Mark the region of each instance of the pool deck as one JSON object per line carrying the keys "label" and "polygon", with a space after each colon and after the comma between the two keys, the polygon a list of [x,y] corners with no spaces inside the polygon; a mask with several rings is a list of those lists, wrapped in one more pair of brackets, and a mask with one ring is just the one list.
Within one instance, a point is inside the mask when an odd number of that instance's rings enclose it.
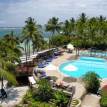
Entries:
{"label": "pool deck", "polygon": [[[60,56],[52,61],[51,64],[55,66],[56,68],[56,70],[46,70],[44,67],[44,71],[45,70],[47,75],[50,76],[56,76],[57,77],[59,81],[64,81],[62,80],[66,77],[68,77],[59,72],[58,66],[64,62],[71,60],[72,60],[76,59],[75,54],[76,53],[70,53],[64,52],[63,55]],[[75,82],[71,80],[71,82],[69,83],[66,82],[66,84],[69,84],[71,86],[75,86],[75,91],[76,89],[74,96],[74,98],[78,98],[77,99],[82,97],[86,92],[86,91],[82,83],[77,79],[77,81]]]}
{"label": "pool deck", "polygon": [[[44,67],[44,69],[46,72],[48,76],[56,76],[58,79],[63,80],[64,77],[67,77],[65,75],[60,72],[59,73],[59,68],[58,67],[63,63],[67,61],[76,59],[75,52],[74,53],[70,53],[64,52],[63,55],[59,56],[57,56],[59,57],[55,59],[50,63],[57,68],[55,69],[57,70],[46,70]],[[102,86],[107,85],[107,78],[103,78],[105,79],[101,79],[101,87],[104,87]]]}
{"label": "pool deck", "polygon": [[[74,96],[74,98],[83,98],[81,107],[100,107],[99,101],[100,99],[100,97],[96,95],[90,94],[91,95],[87,94],[85,96],[86,91],[83,84],[77,79],[79,81],[75,82],[71,82],[70,84],[71,86],[75,86],[76,90]],[[72,60],[76,59],[75,54],[75,52],[70,54],[71,53],[64,52],[63,55],[59,56],[58,58],[53,60],[51,64],[55,66],[56,68],[56,70],[46,70],[47,75],[50,76],[56,76],[59,80],[63,80],[66,76],[60,73],[58,67],[58,66],[64,62],[71,60]],[[101,79],[101,88],[105,85],[107,85],[107,78],[103,79]]]}
{"label": "pool deck", "polygon": [[[59,56],[57,56],[59,57],[55,59],[50,63],[55,66],[56,66],[56,70],[53,70],[49,71],[51,70],[46,70],[47,75],[50,76],[55,76],[59,78],[59,79],[63,79],[65,76],[59,72],[58,66],[62,64],[64,62],[75,59],[75,53],[70,53],[64,52],[63,55]],[[45,69],[45,68],[44,67],[44,69]]]}

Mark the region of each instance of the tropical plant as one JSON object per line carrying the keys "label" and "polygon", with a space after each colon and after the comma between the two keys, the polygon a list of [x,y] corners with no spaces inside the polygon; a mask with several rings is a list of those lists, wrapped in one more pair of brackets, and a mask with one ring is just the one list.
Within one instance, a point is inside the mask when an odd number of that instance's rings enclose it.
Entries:
{"label": "tropical plant", "polygon": [[[13,51],[15,55],[15,52],[17,57],[18,59],[22,54],[23,47],[20,46],[20,42],[19,37],[16,37],[13,32],[13,30],[11,33],[4,36],[3,39],[4,43],[8,43],[8,47],[6,44],[7,47],[11,49],[11,51]],[[13,54],[12,53],[12,52],[9,53]],[[11,55],[11,56],[12,56],[12,55]]]}
{"label": "tropical plant", "polygon": [[[34,96],[36,94],[32,91],[35,91],[35,89],[33,90],[28,90],[28,91],[24,97],[21,104],[19,104],[23,107],[25,104],[26,106],[27,107],[57,107],[53,104],[48,103],[50,102],[40,101],[42,100],[37,100],[37,98],[35,98],[39,96]],[[17,106],[15,107],[21,107]]]}
{"label": "tropical plant", "polygon": [[94,72],[90,72],[86,73],[83,77],[83,80],[85,84],[87,91],[88,92],[95,93],[96,95],[99,89],[100,85],[99,75],[98,75]]}
{"label": "tropical plant", "polygon": [[70,40],[68,36],[60,35],[56,35],[52,37],[51,36],[50,41],[52,41],[52,45],[56,46],[56,47],[60,46],[58,47],[66,45],[70,42]]}
{"label": "tropical plant", "polygon": [[59,18],[53,17],[50,19],[49,19],[48,23],[46,25],[46,31],[52,32],[52,36],[53,35],[55,34],[56,33],[54,32],[59,33],[61,29],[61,22],[59,22]]}
{"label": "tropical plant", "polygon": [[51,97],[52,99],[53,92],[51,86],[51,85],[48,80],[44,79],[42,79],[38,82],[39,86],[37,92],[34,92],[37,94],[34,96],[39,96],[39,99],[42,101],[49,101],[50,99]]}
{"label": "tropical plant", "polygon": [[107,107],[107,86],[105,86],[101,89],[100,96],[101,94],[101,98],[100,103],[101,107]]}
{"label": "tropical plant", "polygon": [[11,44],[7,44],[11,41],[9,39],[8,41],[3,38],[3,39],[0,40],[0,63],[1,61],[0,66],[0,75],[2,83],[2,86],[1,86],[3,89],[3,79],[6,79],[10,82],[15,85],[16,84],[17,84],[16,80],[12,72],[11,70],[10,72],[10,68],[12,70],[11,68],[14,68],[15,66],[15,62],[19,62],[18,63],[20,62],[19,58],[19,54],[14,50],[15,48],[18,49],[16,47],[12,48]]}
{"label": "tropical plant", "polygon": [[[59,18],[53,17],[50,19],[49,20],[45,26],[45,30],[48,32],[51,32],[51,35],[50,36],[52,36],[56,34],[56,33],[60,33],[61,28],[61,24],[63,23],[59,22]],[[52,43],[52,41],[50,41],[50,37],[49,38],[49,49],[51,47]]]}
{"label": "tropical plant", "polygon": [[26,25],[24,27],[22,32],[23,36],[22,37],[22,42],[23,40],[25,44],[25,48],[26,60],[28,55],[29,57],[30,55],[31,46],[30,48],[32,42],[33,47],[33,53],[35,49],[35,48],[39,48],[40,47],[42,42],[40,42],[44,40],[43,39],[42,37],[39,29],[41,26],[36,24],[35,20],[32,18],[30,17],[25,21]]}
{"label": "tropical plant", "polygon": [[72,35],[72,38],[75,34],[75,19],[73,18],[69,19],[71,20],[66,20],[64,23],[63,28],[62,26],[63,33],[65,36],[69,36],[69,39]]}
{"label": "tropical plant", "polygon": [[54,94],[54,96],[52,100],[56,105],[56,106],[61,107],[66,107],[69,100],[68,96],[62,91],[55,91]]}

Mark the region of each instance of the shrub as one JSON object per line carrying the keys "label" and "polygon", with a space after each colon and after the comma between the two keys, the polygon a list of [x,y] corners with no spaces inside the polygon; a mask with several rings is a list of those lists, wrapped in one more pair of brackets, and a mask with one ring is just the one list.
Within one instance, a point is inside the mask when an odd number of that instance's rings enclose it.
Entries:
{"label": "shrub", "polygon": [[83,76],[83,80],[84,80],[87,91],[88,92],[90,92],[96,94],[97,93],[100,86],[99,76],[95,73],[93,72],[89,72],[87,73]]}
{"label": "shrub", "polygon": [[29,90],[28,91],[24,97],[23,98],[22,103],[24,104],[28,104],[30,102],[28,101],[33,102],[34,102],[33,95],[32,97],[32,92],[33,91]]}
{"label": "shrub", "polygon": [[100,103],[101,107],[107,107],[107,86],[105,89],[104,87],[101,91],[101,98]]}
{"label": "shrub", "polygon": [[[24,96],[22,101],[21,104],[20,104],[15,107],[25,107],[23,106],[28,107],[57,107],[55,105],[48,103],[44,101],[38,100],[40,99],[36,100],[38,97],[39,96],[35,96],[38,94],[33,93],[37,91],[33,91],[36,89],[33,89],[31,90],[28,90],[28,91],[25,96]],[[34,94],[36,95],[33,95]]]}
{"label": "shrub", "polygon": [[44,79],[43,79],[38,82],[39,86],[37,89],[34,89],[34,88],[28,91],[24,97],[22,102],[22,106],[26,105],[26,107],[66,107],[67,104],[69,99],[68,97],[64,92],[60,91],[53,91],[50,84],[48,80]]}
{"label": "shrub", "polygon": [[62,91],[55,91],[54,93],[54,97],[52,98],[55,98],[51,100],[58,106],[61,107],[66,107],[69,99],[68,100],[68,96]]}
{"label": "shrub", "polygon": [[107,97],[103,96],[102,97],[100,101],[100,103],[101,107],[107,107]]}
{"label": "shrub", "polygon": [[39,100],[44,101],[49,101],[49,99],[51,99],[53,95],[53,91],[51,87],[51,85],[48,80],[44,79],[42,79],[38,82],[39,84],[39,86],[37,91],[35,92],[37,93],[33,93],[37,96],[38,96]]}

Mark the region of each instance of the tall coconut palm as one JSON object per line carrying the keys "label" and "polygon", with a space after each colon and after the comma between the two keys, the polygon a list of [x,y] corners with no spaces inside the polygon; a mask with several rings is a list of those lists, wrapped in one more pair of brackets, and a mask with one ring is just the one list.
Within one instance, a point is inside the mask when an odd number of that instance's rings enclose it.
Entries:
{"label": "tall coconut palm", "polygon": [[32,41],[33,45],[33,50],[35,46],[35,45],[38,40],[35,38],[39,38],[41,34],[40,35],[39,27],[41,26],[38,26],[33,18],[29,17],[25,22],[26,24],[24,28],[23,29],[23,33],[22,31],[23,35],[23,38],[22,36],[24,43],[25,41],[25,52],[27,57],[29,55],[30,57],[30,44]]}
{"label": "tall coconut palm", "polygon": [[75,34],[75,19],[73,18],[69,19],[71,20],[66,20],[63,27],[63,31],[64,35],[71,37],[72,36]]}
{"label": "tall coconut palm", "polygon": [[[49,20],[46,25],[45,27],[46,29],[45,30],[49,32],[51,32],[52,35],[51,36],[55,35],[55,33],[60,33],[61,28],[61,24],[63,23],[59,22],[59,18],[53,17],[50,19]],[[49,38],[49,49],[51,44],[52,44],[52,40],[50,44],[50,36]]]}
{"label": "tall coconut palm", "polygon": [[63,27],[63,31],[64,35],[69,36],[70,36],[70,24],[69,20],[66,20]]}
{"label": "tall coconut palm", "polygon": [[97,25],[98,24],[96,19],[97,18],[93,17],[89,19],[87,23],[87,27],[88,33],[87,31],[88,37],[89,38],[87,38],[90,46],[94,46],[96,39],[95,40],[96,36],[96,32],[98,28]]}
{"label": "tall coconut palm", "polygon": [[71,28],[71,34],[74,35],[75,35],[75,19],[72,17],[70,20],[70,26],[71,24],[70,30]]}
{"label": "tall coconut palm", "polygon": [[106,18],[101,15],[102,16],[98,17],[98,27],[99,33],[98,31],[99,35],[104,36],[107,32],[105,32],[105,24]]}
{"label": "tall coconut palm", "polygon": [[52,35],[56,34],[54,33],[59,33],[61,29],[61,22],[59,22],[59,18],[53,17],[50,19],[49,20],[46,25],[46,31],[52,32]]}
{"label": "tall coconut palm", "polygon": [[[87,35],[87,31],[86,27],[87,23],[86,25],[87,19],[87,18],[85,14],[86,13],[82,13],[76,23],[76,34],[80,39],[81,37],[84,45],[82,46],[86,47],[85,46]],[[81,41],[81,43],[82,43],[82,42]]]}
{"label": "tall coconut palm", "polygon": [[83,36],[84,36],[84,33],[86,25],[87,18],[85,14],[86,13],[82,13],[77,21],[77,31],[78,35]]}

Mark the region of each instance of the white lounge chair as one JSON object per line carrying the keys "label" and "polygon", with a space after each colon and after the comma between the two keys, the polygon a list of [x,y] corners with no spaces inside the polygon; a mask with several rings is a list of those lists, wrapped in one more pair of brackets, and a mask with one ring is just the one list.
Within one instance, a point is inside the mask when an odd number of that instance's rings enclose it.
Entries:
{"label": "white lounge chair", "polygon": [[30,85],[35,85],[36,83],[36,82],[33,76],[29,76],[28,78]]}

